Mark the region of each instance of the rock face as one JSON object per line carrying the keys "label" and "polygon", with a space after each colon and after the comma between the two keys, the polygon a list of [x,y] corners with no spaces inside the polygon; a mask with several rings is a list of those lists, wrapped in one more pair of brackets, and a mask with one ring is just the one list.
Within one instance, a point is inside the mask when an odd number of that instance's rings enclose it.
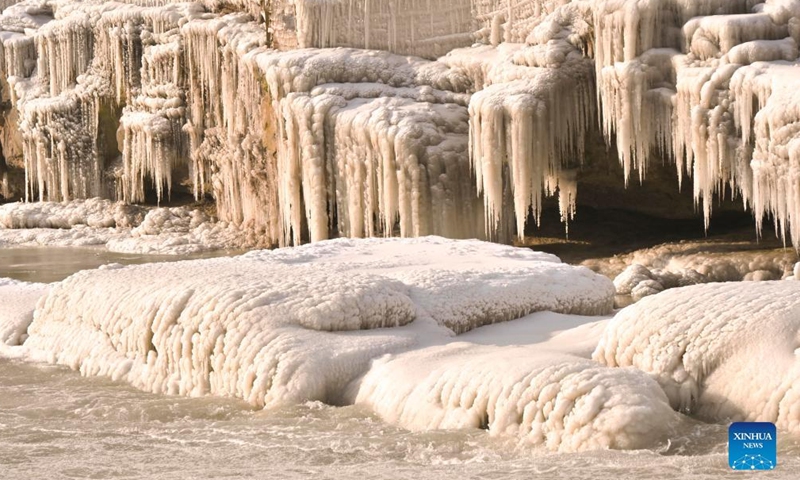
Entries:
{"label": "rock face", "polygon": [[800,0],[515,0],[291,0],[176,3],[153,1],[134,3],[26,0],[6,7],[0,16],[0,86],[3,104],[1,175],[3,197],[58,201],[98,196],[137,204],[149,196],[166,199],[173,189],[188,189],[197,197],[212,195],[221,219],[260,231],[270,244],[288,245],[340,236],[433,235],[508,240],[530,220],[539,221],[544,196],[556,195],[564,222],[574,215],[581,167],[598,129],[617,152],[626,182],[635,173],[642,179],[653,161],[674,163],[679,183],[689,182],[708,222],[716,196],[729,191],[741,197],[759,221],[770,215],[797,246],[800,237],[797,171],[800,160],[800,97],[797,93]]}

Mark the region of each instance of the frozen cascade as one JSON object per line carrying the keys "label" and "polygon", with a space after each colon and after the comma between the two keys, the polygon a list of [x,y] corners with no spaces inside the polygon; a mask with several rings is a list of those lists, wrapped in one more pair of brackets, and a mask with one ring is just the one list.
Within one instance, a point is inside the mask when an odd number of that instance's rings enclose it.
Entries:
{"label": "frozen cascade", "polygon": [[[25,169],[27,199],[62,200],[98,196],[140,203],[151,188],[160,201],[178,184],[190,187],[198,198],[211,194],[221,220],[253,229],[264,237],[264,244],[287,245],[339,236],[436,234],[509,240],[512,232],[523,236],[528,218],[539,221],[543,195],[558,195],[563,220],[573,216],[586,138],[597,117],[607,142],[616,144],[626,181],[635,174],[644,179],[649,161],[659,158],[674,161],[680,182],[689,179],[708,222],[715,195],[738,195],[759,219],[773,217],[776,229],[798,244],[800,207],[793,167],[798,154],[796,96],[791,84],[797,66],[800,35],[800,3],[796,0],[572,0],[482,0],[438,2],[419,0],[297,0],[277,2],[270,26],[280,47],[314,47],[282,51],[267,48],[264,26],[253,20],[261,10],[248,2],[234,2],[223,16],[216,2],[184,3],[44,2],[29,0],[7,7],[0,15],[2,97],[10,101],[0,139],[6,164]],[[434,61],[377,51],[326,47],[342,46],[377,48],[439,59]]]}
{"label": "frozen cascade", "polygon": [[[798,231],[792,222],[798,212],[793,202],[795,186],[787,188],[794,135],[791,126],[800,120],[796,112],[799,99],[784,87],[797,70],[800,3],[793,0],[775,0],[762,3],[753,1],[653,2],[600,2],[602,8],[595,11],[598,90],[604,132],[610,141],[614,133],[626,177],[637,169],[641,179],[653,152],[675,160],[680,180],[687,174],[692,178],[695,200],[702,205],[707,224],[711,216],[714,195],[730,191],[754,210],[758,219],[772,215],[777,230],[798,245]],[[767,109],[773,90],[776,94],[774,107]]]}
{"label": "frozen cascade", "polygon": [[96,146],[99,101],[92,91],[83,88],[70,94],[51,97],[34,98],[21,104],[22,119],[20,125],[22,136],[27,186],[26,191],[26,200],[53,201],[103,196],[105,192],[102,180],[103,168]]}
{"label": "frozen cascade", "polygon": [[322,48],[342,46],[389,51],[435,58],[455,48],[470,45],[473,41],[475,26],[473,15],[474,0],[453,0],[438,2],[427,0],[294,0],[297,27],[297,42],[300,47],[311,47]]}
{"label": "frozen cascade", "polygon": [[274,155],[276,141],[274,137],[276,119],[271,109],[270,99],[264,88],[264,77],[254,60],[265,41],[263,27],[248,21],[248,17],[239,13],[223,17],[205,19],[186,23],[181,30],[186,55],[188,78],[188,121],[184,128],[188,135],[195,195],[203,194],[206,185],[210,184],[217,203],[219,216],[224,220],[240,224],[248,224],[264,232],[271,243],[282,243],[283,233],[278,202],[278,177]]}
{"label": "frozen cascade", "polygon": [[[485,87],[473,95],[470,102],[470,155],[479,191],[484,196],[488,233],[499,230],[504,212],[511,210],[516,213],[516,232],[523,236],[528,214],[532,211],[538,224],[541,208],[541,200],[544,194],[554,194],[567,175],[561,169],[580,166],[587,131],[593,117],[592,78],[591,64],[573,46],[558,43],[545,49],[519,47],[499,50],[496,54],[503,60],[494,59],[490,65],[466,65],[467,70],[477,69]],[[575,195],[560,195],[562,216],[574,210]],[[444,60],[457,65],[473,53],[456,51]],[[510,183],[514,204],[509,209],[504,192]],[[569,67],[561,68],[561,62],[571,62]]]}
{"label": "frozen cascade", "polygon": [[470,180],[466,151],[466,113],[468,78],[440,63],[348,49],[302,51],[258,56],[259,67],[265,72],[268,88],[273,95],[272,108],[277,113],[278,133],[277,162],[279,197],[286,243],[298,243],[306,227],[312,240],[328,239],[332,232],[347,236],[392,235],[397,222],[401,236],[440,234],[453,237],[477,236],[483,230],[482,210]]}
{"label": "frozen cascade", "polygon": [[[433,90],[393,89],[376,83],[372,99],[364,83],[357,92],[347,86],[327,84],[314,90],[311,94],[290,94],[283,103],[287,143],[285,152],[279,150],[280,168],[298,168],[311,241],[329,238],[328,203],[335,204],[338,234],[352,237],[392,235],[394,224],[398,223],[402,237],[435,234],[454,238],[467,237],[480,230],[484,215],[470,178],[465,131],[467,109],[463,104],[449,103],[447,96]],[[292,222],[293,231],[298,231],[296,217]],[[428,102],[418,103],[418,95]]]}

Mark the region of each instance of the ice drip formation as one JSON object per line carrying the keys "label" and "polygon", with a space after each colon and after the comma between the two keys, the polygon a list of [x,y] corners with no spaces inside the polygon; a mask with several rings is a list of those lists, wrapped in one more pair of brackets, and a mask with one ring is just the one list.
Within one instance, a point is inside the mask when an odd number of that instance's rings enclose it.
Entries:
{"label": "ice drip formation", "polygon": [[0,84],[3,104],[2,153],[3,194],[8,197],[56,201],[100,197],[137,204],[149,193],[163,200],[177,184],[199,196],[213,195],[220,219],[263,233],[264,243],[284,246],[342,236],[416,236],[477,237],[502,240],[523,234],[526,222],[538,221],[544,195],[557,195],[564,222],[574,215],[578,172],[583,161],[587,135],[599,128],[609,145],[615,145],[626,179],[643,179],[651,162],[672,162],[680,181],[692,182],[695,199],[709,221],[715,196],[738,195],[759,220],[773,217],[777,230],[797,246],[800,241],[800,97],[797,93],[800,0],[705,0],[290,0],[178,3],[157,1],[125,2],[26,1],[6,6],[0,17]]}

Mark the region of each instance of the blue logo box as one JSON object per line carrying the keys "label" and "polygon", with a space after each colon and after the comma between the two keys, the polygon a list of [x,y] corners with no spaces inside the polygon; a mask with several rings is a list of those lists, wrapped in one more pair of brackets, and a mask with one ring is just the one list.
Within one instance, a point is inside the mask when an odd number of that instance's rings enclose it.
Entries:
{"label": "blue logo box", "polygon": [[729,465],[731,469],[739,471],[750,470],[774,470],[777,465],[777,432],[774,423],[750,422],[740,422],[732,424],[729,428],[729,437],[728,441],[729,453]]}

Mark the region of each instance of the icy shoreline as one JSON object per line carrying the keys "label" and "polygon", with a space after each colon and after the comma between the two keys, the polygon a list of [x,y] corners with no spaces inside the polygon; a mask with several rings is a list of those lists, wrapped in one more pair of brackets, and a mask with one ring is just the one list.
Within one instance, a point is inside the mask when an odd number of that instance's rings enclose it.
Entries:
{"label": "icy shoreline", "polygon": [[[10,282],[0,287],[0,296],[15,300],[0,307],[2,355],[69,366],[87,376],[104,375],[154,393],[235,397],[267,409],[311,401],[369,407],[387,421],[411,430],[486,428],[490,433],[559,451],[656,448],[696,421],[683,415],[688,411],[714,423],[734,419],[771,420],[792,433],[800,421],[784,406],[793,396],[747,401],[720,391],[715,385],[731,385],[725,371],[742,371],[729,345],[775,350],[800,329],[788,316],[775,313],[756,318],[759,310],[746,301],[741,309],[720,301],[750,295],[769,306],[781,297],[787,313],[800,293],[799,282],[734,283],[688,287],[653,296],[609,318],[614,289],[609,280],[584,268],[564,265],[551,255],[475,241],[455,241],[432,237],[420,239],[333,240],[297,248],[252,252],[240,257],[88,270],[51,285]],[[696,335],[699,346],[673,361],[657,349],[671,345],[670,335],[690,339],[692,329],[703,328],[705,318],[721,324],[710,329],[730,332],[709,343]],[[776,332],[755,343],[742,340],[758,324]],[[754,376],[737,387],[741,392],[763,388]],[[711,304],[726,311],[726,316],[705,315]],[[654,314],[659,320],[648,320],[648,314],[661,308],[676,317]],[[795,355],[791,352],[781,359],[789,373]],[[683,362],[687,376],[667,369],[674,364]],[[662,343],[649,332],[654,328],[666,336]],[[637,351],[649,342],[656,342],[632,357],[623,352]],[[708,297],[707,292],[721,292],[722,297]]]}
{"label": "icy shoreline", "polygon": [[0,205],[0,247],[72,247],[89,246],[102,247],[111,252],[159,255],[186,255],[219,250],[238,250],[260,246],[260,241],[255,233],[246,228],[215,220],[202,211],[191,207],[157,208],[138,207],[96,198],[66,202],[15,203]]}

